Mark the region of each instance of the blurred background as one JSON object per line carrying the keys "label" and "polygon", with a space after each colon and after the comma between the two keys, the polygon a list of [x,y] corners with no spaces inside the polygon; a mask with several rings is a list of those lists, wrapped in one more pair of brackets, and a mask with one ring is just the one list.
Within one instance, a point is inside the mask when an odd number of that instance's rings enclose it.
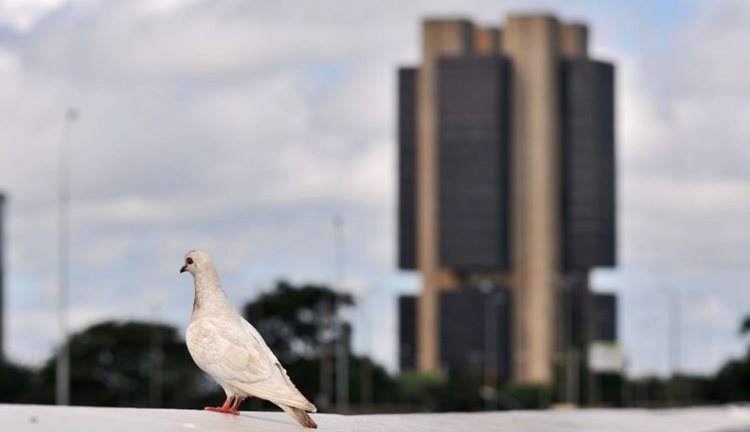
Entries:
{"label": "blurred background", "polygon": [[199,247],[213,256],[230,299],[262,333],[301,390],[325,412],[463,411],[549,407],[562,405],[655,407],[725,402],[750,399],[749,308],[746,277],[750,266],[750,193],[748,131],[750,4],[740,1],[536,1],[350,2],[118,0],[0,0],[0,335],[0,402],[200,408],[224,400],[217,386],[194,366],[183,343],[193,299],[192,280],[177,273],[187,250]]}

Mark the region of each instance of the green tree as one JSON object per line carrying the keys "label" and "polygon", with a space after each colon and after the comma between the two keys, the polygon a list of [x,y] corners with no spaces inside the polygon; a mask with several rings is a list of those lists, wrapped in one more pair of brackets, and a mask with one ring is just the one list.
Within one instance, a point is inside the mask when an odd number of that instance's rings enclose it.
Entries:
{"label": "green tree", "polygon": [[0,403],[11,403],[28,402],[29,390],[32,381],[33,373],[31,369],[15,364],[7,360],[0,359]]}
{"label": "green tree", "polygon": [[[721,367],[714,377],[709,387],[710,398],[715,401],[719,402],[742,401],[750,400],[750,346],[744,358],[730,360]],[[740,335],[747,335],[750,331],[750,316],[746,316],[743,320],[740,325],[739,331]]]}
{"label": "green tree", "polygon": [[[72,336],[69,340],[71,363],[71,403],[75,405],[108,406],[125,406],[198,407],[213,389],[199,369],[194,365],[183,340],[179,337],[176,329],[168,325],[138,322],[118,322],[110,321],[94,325]],[[53,356],[39,372],[37,384],[32,391],[33,400],[43,403],[52,403],[54,399],[55,373],[55,359]]]}
{"label": "green tree", "polygon": [[411,406],[418,411],[428,412],[437,410],[440,405],[440,398],[445,384],[443,377],[436,373],[430,373],[415,371],[403,371],[397,378],[398,389],[400,398],[402,402]]}
{"label": "green tree", "polygon": [[[332,336],[325,331],[327,315],[331,319],[337,316],[342,308],[354,305],[351,295],[338,293],[322,285],[304,285],[297,287],[285,281],[279,281],[271,292],[263,293],[260,297],[244,306],[244,317],[256,327],[272,350],[283,364],[301,359],[315,359],[319,358],[326,342],[332,340]],[[349,322],[343,324],[349,327]]]}
{"label": "green tree", "polygon": [[739,331],[741,335],[745,335],[749,333],[750,333],[750,316],[746,316],[748,317],[745,317],[740,326],[740,331]]}
{"label": "green tree", "polygon": [[711,399],[719,402],[742,401],[750,400],[750,366],[747,358],[739,360],[731,360],[722,366],[715,376],[711,386]]}
{"label": "green tree", "polygon": [[[327,345],[335,343],[336,336],[331,330],[330,322],[335,319],[339,321],[342,308],[355,305],[352,298],[349,294],[338,293],[325,286],[308,284],[296,286],[284,281],[279,281],[272,291],[266,293],[245,305],[243,312],[246,319],[257,328],[266,342],[282,363],[298,388],[309,398],[314,399],[320,390],[320,362]],[[353,355],[347,338],[347,350],[350,354],[349,361],[349,376],[350,402],[356,404],[360,402],[363,394],[361,375],[369,377],[372,403],[394,402],[397,393],[395,382],[381,366],[372,363],[371,359]],[[343,336],[350,334],[351,324],[341,319]]]}

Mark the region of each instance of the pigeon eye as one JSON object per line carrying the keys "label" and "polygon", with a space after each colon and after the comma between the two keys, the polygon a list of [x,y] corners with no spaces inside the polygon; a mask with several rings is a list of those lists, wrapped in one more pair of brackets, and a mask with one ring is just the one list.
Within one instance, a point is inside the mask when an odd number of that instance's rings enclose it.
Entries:
{"label": "pigeon eye", "polygon": [[188,257],[187,259],[186,257],[186,263],[189,265],[193,264],[193,262],[192,258]]}

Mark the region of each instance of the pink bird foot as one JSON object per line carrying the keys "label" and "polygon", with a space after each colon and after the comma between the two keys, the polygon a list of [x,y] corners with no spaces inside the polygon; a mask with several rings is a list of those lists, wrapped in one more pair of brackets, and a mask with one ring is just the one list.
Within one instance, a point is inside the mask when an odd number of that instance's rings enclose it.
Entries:
{"label": "pink bird foot", "polygon": [[233,406],[232,401],[233,398],[230,397],[229,396],[221,407],[205,407],[204,410],[221,413],[237,415],[239,414],[239,411]]}
{"label": "pink bird foot", "polygon": [[245,398],[235,398],[235,400],[231,407],[229,411],[229,413],[235,415],[239,415],[239,408],[240,404],[244,401]]}

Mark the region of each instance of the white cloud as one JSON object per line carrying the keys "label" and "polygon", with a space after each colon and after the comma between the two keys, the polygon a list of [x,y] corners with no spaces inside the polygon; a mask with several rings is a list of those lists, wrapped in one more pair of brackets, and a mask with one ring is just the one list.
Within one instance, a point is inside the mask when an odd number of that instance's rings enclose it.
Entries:
{"label": "white cloud", "polygon": [[[703,3],[693,19],[684,22],[672,33],[618,62],[620,85],[619,127],[620,163],[620,267],[609,275],[600,275],[602,283],[630,291],[634,298],[626,302],[623,333],[624,342],[634,353],[633,367],[636,372],[659,369],[659,363],[666,364],[666,351],[646,344],[654,341],[632,323],[638,319],[666,321],[665,315],[649,299],[653,292],[665,287],[682,291],[685,298],[712,295],[738,298],[737,306],[724,311],[722,319],[706,323],[706,330],[690,326],[683,339],[685,366],[694,371],[710,372],[724,357],[738,353],[734,328],[747,311],[741,307],[740,294],[746,284],[741,276],[750,265],[750,231],[744,229],[750,210],[750,177],[746,168],[750,158],[746,140],[748,129],[745,120],[750,106],[747,101],[748,80],[740,71],[746,70],[747,56],[738,54],[746,51],[744,40],[749,36],[746,24],[750,10],[743,2]],[[695,361],[703,354],[696,347],[710,343],[713,353],[709,361]],[[687,323],[699,318],[693,314],[686,314]]]}
{"label": "white cloud", "polygon": [[8,26],[20,31],[28,30],[33,24],[46,14],[64,4],[67,0],[5,0],[0,5],[0,25]]}

